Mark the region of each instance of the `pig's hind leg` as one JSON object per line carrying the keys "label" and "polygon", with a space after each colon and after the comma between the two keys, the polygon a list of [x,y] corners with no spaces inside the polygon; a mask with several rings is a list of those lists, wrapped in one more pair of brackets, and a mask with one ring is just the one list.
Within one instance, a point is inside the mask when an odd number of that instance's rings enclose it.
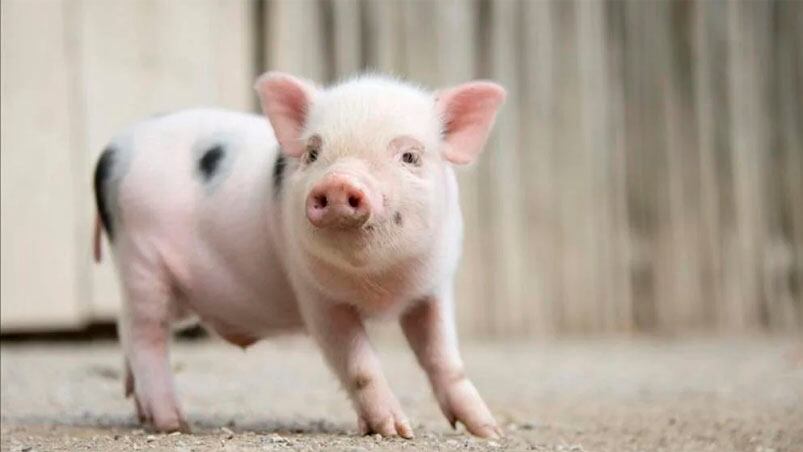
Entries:
{"label": "pig's hind leg", "polygon": [[171,327],[175,311],[175,299],[169,279],[161,265],[140,262],[129,262],[121,267],[121,280],[123,287],[123,310],[118,322],[118,332],[125,357],[126,376],[125,387],[126,395],[133,395],[139,421],[156,430],[166,432],[177,431],[188,432],[189,428],[179,406],[169,359],[169,344],[171,337]]}

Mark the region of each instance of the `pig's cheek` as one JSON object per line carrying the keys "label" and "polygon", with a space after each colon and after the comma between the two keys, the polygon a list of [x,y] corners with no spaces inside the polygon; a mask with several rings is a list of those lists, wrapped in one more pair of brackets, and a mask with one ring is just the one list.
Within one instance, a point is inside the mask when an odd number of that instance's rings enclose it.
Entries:
{"label": "pig's cheek", "polygon": [[309,223],[306,214],[306,199],[307,195],[311,190],[311,184],[308,178],[304,178],[298,175],[290,191],[289,196],[286,202],[289,203],[286,210],[292,217],[295,227],[301,229],[307,226],[305,223]]}
{"label": "pig's cheek", "polygon": [[311,241],[312,227],[306,216],[305,201],[305,194],[303,188],[303,182],[296,179],[290,184],[288,184],[288,189],[283,195],[281,211],[284,234],[284,241],[291,247],[297,247],[302,245],[308,249],[310,239]]}

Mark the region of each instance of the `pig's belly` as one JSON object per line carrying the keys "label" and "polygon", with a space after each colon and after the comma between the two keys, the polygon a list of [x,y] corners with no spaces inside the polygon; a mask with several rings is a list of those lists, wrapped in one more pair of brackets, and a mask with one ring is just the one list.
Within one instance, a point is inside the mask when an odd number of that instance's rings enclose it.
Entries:
{"label": "pig's belly", "polygon": [[303,324],[293,292],[284,274],[274,261],[271,265],[260,262],[232,262],[221,257],[198,259],[192,263],[188,284],[181,296],[183,305],[199,317],[202,323],[228,341],[241,346],[246,346],[262,338],[279,334],[303,330]]}

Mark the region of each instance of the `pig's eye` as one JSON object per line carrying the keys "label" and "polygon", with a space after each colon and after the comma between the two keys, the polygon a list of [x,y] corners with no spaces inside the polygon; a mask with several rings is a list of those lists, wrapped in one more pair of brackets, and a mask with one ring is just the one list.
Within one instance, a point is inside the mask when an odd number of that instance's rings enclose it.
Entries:
{"label": "pig's eye", "polygon": [[420,154],[413,152],[409,151],[403,153],[401,157],[402,162],[409,165],[418,166],[420,165]]}
{"label": "pig's eye", "polygon": [[305,160],[307,164],[308,164],[312,163],[316,161],[318,157],[319,151],[317,148],[311,148],[307,151]]}

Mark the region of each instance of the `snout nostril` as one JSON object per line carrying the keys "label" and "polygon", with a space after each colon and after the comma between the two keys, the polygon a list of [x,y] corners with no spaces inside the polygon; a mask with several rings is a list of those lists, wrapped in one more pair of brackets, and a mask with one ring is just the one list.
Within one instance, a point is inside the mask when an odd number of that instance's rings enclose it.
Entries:
{"label": "snout nostril", "polygon": [[348,201],[349,205],[353,208],[358,208],[361,202],[361,201],[360,197],[352,195],[348,197]]}
{"label": "snout nostril", "polygon": [[321,209],[326,208],[328,204],[328,200],[326,196],[324,195],[320,195],[315,197],[315,207]]}

